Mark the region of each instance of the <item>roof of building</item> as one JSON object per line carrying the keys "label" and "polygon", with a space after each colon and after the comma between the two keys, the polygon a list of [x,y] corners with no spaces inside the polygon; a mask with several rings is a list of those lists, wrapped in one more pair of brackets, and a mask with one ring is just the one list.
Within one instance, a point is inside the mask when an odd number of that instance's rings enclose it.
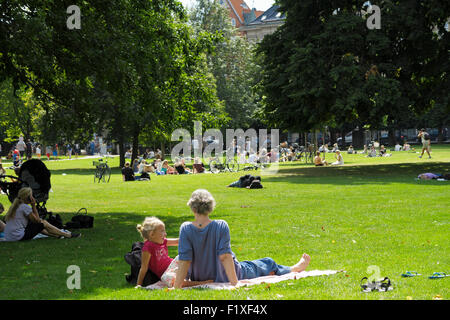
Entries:
{"label": "roof of building", "polygon": [[279,22],[284,21],[286,17],[285,13],[282,13],[278,11],[279,7],[278,5],[274,5],[262,14],[258,16],[255,20],[251,21],[248,25],[254,25],[268,23]]}
{"label": "roof of building", "polygon": [[252,21],[257,18],[262,14],[263,14],[263,11],[259,11],[254,9],[252,9],[248,6],[244,0],[226,0],[226,1],[231,8],[231,9],[237,17],[239,21],[240,24],[246,24]]}

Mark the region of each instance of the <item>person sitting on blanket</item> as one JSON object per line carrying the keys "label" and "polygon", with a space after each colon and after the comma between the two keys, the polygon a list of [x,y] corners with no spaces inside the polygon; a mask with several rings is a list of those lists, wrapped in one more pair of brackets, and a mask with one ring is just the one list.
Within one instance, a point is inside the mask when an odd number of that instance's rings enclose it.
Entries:
{"label": "person sitting on blanket", "polygon": [[230,244],[230,231],[227,222],[223,220],[211,220],[209,216],[215,206],[215,200],[207,190],[199,189],[193,192],[187,204],[191,209],[195,221],[183,223],[180,228],[180,234],[178,246],[179,264],[176,276],[174,289],[182,288],[183,281],[189,272],[191,280],[198,281],[212,279],[216,282],[230,282],[233,287],[237,284],[238,280],[249,279],[270,275],[281,275],[293,272],[303,272],[310,263],[310,255],[304,254],[299,262],[291,267],[279,265],[271,258],[264,258],[256,260],[239,262],[232,251]]}
{"label": "person sitting on blanket", "polygon": [[[176,271],[178,267],[178,256],[174,260],[168,256],[168,246],[178,246],[178,238],[166,238],[167,234],[165,230],[165,225],[161,220],[155,217],[147,217],[142,224],[138,224],[137,229],[144,240],[144,245],[142,249],[141,264],[136,287],[137,288],[141,287],[146,274],[149,268],[155,274],[156,274],[167,287],[172,287],[175,281]],[[184,280],[181,286],[186,287],[204,284],[213,281],[190,281]]]}
{"label": "person sitting on blanket", "polygon": [[45,220],[40,218],[36,206],[36,201],[32,194],[32,189],[28,187],[20,189],[16,198],[13,202],[5,216],[6,224],[4,231],[6,241],[17,241],[33,239],[37,234],[41,233],[48,236],[55,237],[75,238],[80,236],[81,234],[62,231]]}

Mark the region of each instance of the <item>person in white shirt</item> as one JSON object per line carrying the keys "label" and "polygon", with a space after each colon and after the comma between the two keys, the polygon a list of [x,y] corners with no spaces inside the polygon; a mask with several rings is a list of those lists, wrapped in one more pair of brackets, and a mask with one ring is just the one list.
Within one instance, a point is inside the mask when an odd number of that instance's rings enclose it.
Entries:
{"label": "person in white shirt", "polygon": [[41,151],[40,146],[39,144],[36,148],[36,155],[39,160],[41,159]]}
{"label": "person in white shirt", "polygon": [[402,148],[400,144],[397,142],[397,144],[395,146],[395,151],[401,151]]}
{"label": "person in white shirt", "polygon": [[335,154],[335,157],[337,161],[333,162],[332,165],[343,165],[344,163],[344,161],[342,155],[338,149]]}

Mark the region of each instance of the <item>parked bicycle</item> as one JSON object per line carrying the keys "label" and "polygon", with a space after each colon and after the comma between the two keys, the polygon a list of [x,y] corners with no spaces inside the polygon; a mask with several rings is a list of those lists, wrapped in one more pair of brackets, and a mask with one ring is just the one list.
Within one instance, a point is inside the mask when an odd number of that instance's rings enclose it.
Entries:
{"label": "parked bicycle", "polygon": [[98,160],[100,161],[93,161],[93,164],[96,168],[94,175],[94,183],[96,182],[100,183],[100,181],[107,182],[111,181],[110,180],[111,173],[111,169],[108,165],[107,158],[104,163],[102,158]]}
{"label": "parked bicycle", "polygon": [[[239,171],[239,165],[237,161],[234,157],[230,159],[227,155],[222,156],[222,161],[219,156],[219,155],[217,155],[211,159],[209,163],[209,167],[211,172],[213,173],[226,172],[235,172]],[[225,154],[226,152],[225,150],[218,154]]]}
{"label": "parked bicycle", "polygon": [[316,151],[315,148],[314,144],[309,144],[309,142],[306,148],[302,147],[296,155],[297,159],[302,162],[309,164],[313,164],[314,160],[315,152]]}

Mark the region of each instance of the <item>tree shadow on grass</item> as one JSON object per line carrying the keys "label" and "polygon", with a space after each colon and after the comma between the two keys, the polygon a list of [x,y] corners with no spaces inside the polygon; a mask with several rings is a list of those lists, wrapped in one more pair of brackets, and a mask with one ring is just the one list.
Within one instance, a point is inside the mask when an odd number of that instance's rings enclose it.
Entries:
{"label": "tree shadow on grass", "polygon": [[[92,167],[93,168],[76,168],[58,169],[54,169],[50,170],[51,174],[57,176],[55,175],[60,175],[64,173],[66,174],[75,175],[89,175],[93,176],[95,172],[96,168]],[[111,174],[121,174],[121,169],[116,167],[112,167],[114,168],[111,168]]]}
{"label": "tree shadow on grass", "polygon": [[405,163],[401,164],[365,165],[314,167],[307,167],[285,168],[281,167],[275,176],[262,177],[262,182],[283,182],[303,184],[331,184],[354,185],[374,184],[403,183],[415,184],[420,183],[444,184],[448,182],[439,182],[434,180],[428,181],[416,181],[415,179],[419,174],[428,172],[444,174],[450,172],[450,164],[446,163]]}
{"label": "tree shadow on grass", "polygon": [[[130,267],[124,260],[125,254],[130,251],[133,243],[137,241],[143,241],[140,235],[136,229],[136,225],[143,222],[146,215],[133,212],[90,213],[94,218],[94,228],[73,230],[75,232],[81,232],[82,236],[75,239],[63,239],[49,238],[20,242],[0,242],[1,251],[0,264],[7,267],[3,268],[0,277],[2,288],[0,292],[0,299],[94,299],[105,290],[110,298],[115,290],[128,289],[134,288],[125,280],[125,274],[130,273]],[[193,220],[193,216],[189,214],[181,215],[166,215],[157,216],[166,224],[167,238],[178,238],[180,225],[184,222]],[[81,275],[81,289],[67,289],[67,279],[72,275],[66,271],[70,265],[79,266]],[[62,217],[63,222],[68,222],[74,213],[58,212]],[[177,247],[169,247],[169,256],[173,258],[178,254]]]}

